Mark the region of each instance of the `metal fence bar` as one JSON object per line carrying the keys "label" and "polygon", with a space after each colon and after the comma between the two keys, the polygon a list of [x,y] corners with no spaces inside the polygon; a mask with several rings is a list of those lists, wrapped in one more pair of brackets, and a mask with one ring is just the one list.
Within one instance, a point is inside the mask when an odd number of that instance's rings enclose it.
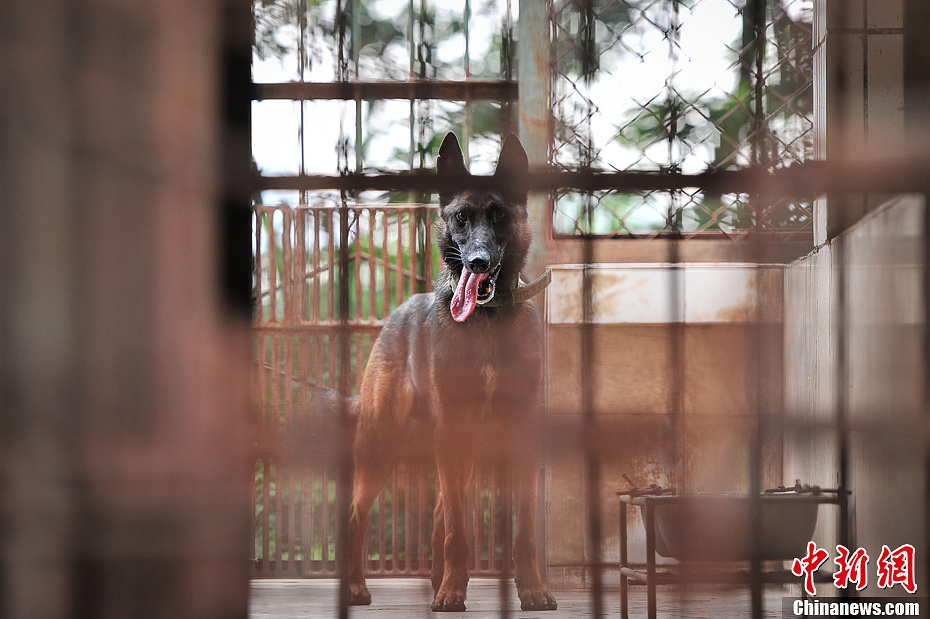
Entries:
{"label": "metal fence bar", "polygon": [[391,572],[399,572],[398,549],[399,546],[397,533],[398,513],[398,483],[397,481],[398,475],[396,467],[391,476],[391,547]]}
{"label": "metal fence bar", "polygon": [[512,460],[505,450],[501,455],[496,466],[495,476],[501,493],[501,508],[498,515],[499,525],[502,535],[502,553],[500,570],[498,576],[498,586],[499,616],[503,619],[508,619],[511,615],[509,601],[513,559],[513,487]]}
{"label": "metal fence bar", "polygon": [[380,574],[385,572],[386,549],[385,526],[386,498],[384,490],[377,500],[378,514],[378,529],[377,533],[378,545],[378,565],[377,570]]}
{"label": "metal fence bar", "polygon": [[307,511],[307,529],[308,533],[307,548],[307,564],[305,573],[311,574],[316,571],[316,564],[313,553],[314,547],[314,540],[319,538],[315,534],[317,521],[319,520],[319,514],[314,508],[315,503],[314,498],[314,491],[316,475],[311,471],[307,478],[310,502]]}
{"label": "metal fence bar", "polygon": [[425,238],[424,242],[425,250],[425,269],[424,271],[426,290],[431,290],[433,278],[432,229],[433,222],[432,215],[432,210],[423,207],[423,219],[425,223]]}
{"label": "metal fence bar", "polygon": [[270,558],[270,526],[269,503],[271,476],[269,459],[266,458],[262,460],[262,495],[263,499],[262,504],[262,560],[266,567],[271,563]]}
{"label": "metal fence bar", "polygon": [[409,261],[408,265],[410,286],[409,295],[417,294],[417,265],[419,259],[417,253],[418,246],[417,243],[417,211],[414,207],[406,211],[408,219],[409,251]]}
{"label": "metal fence bar", "polygon": [[620,615],[621,619],[628,619],[628,579],[622,570],[629,564],[628,557],[627,505],[621,502],[619,505],[618,520],[619,542],[620,589]]}
{"label": "metal fence bar", "polygon": [[[834,262],[833,275],[836,279],[835,343],[834,380],[835,399],[834,404],[835,435],[837,448],[838,488],[840,498],[837,527],[839,543],[850,548],[850,524],[847,491],[850,487],[849,449],[848,445],[849,435],[848,419],[849,409],[848,316],[847,296],[848,276],[845,243],[833,249]],[[835,87],[833,109],[838,118],[846,118],[847,94],[847,72],[846,37],[839,36],[831,42],[839,60],[835,69],[838,73]],[[835,18],[837,23],[846,24],[847,5],[841,2],[831,2],[828,7],[831,20]],[[829,157],[842,162],[846,160],[846,145],[843,131],[838,133],[833,142],[840,152],[828,153]],[[835,208],[841,197],[835,194],[829,202],[831,217],[843,211]],[[838,592],[843,599],[849,596],[848,589]]]}
{"label": "metal fence bar", "polygon": [[417,468],[417,510],[416,527],[417,565],[416,569],[417,573],[425,574],[427,569],[427,546],[428,534],[426,528],[426,520],[430,511],[427,504],[426,488],[427,480],[425,469]]}
{"label": "metal fence bar", "polygon": [[385,319],[389,313],[390,303],[390,274],[387,257],[388,255],[388,214],[386,210],[382,215],[382,236],[381,247],[383,262],[383,290],[382,309],[380,317]]}
{"label": "metal fence bar", "polygon": [[302,321],[307,319],[307,288],[305,279],[302,274],[304,267],[307,263],[307,218],[308,212],[304,210],[300,210],[295,214],[296,220],[296,233],[297,253],[292,274],[296,296],[296,300],[295,305],[297,310],[295,313],[296,319]]}
{"label": "metal fence bar", "polygon": [[[762,370],[759,303],[756,302],[748,339],[750,367],[748,400],[754,417],[751,421],[749,476],[750,520],[748,529],[750,554],[750,600],[751,614],[754,619],[762,619],[764,612],[764,585],[762,581],[762,557],[761,552],[762,514],[761,495],[763,487],[762,480],[762,444],[765,429],[766,413],[762,408],[760,393]],[[764,99],[765,89],[764,64],[766,44],[766,0],[751,0],[747,6],[755,45],[753,57],[755,83],[754,88],[752,136],[750,140],[752,165],[766,165],[768,157],[765,146],[765,118]],[[751,226],[755,233],[761,228],[761,207],[769,196],[765,192],[757,192],[750,195],[756,200]],[[761,263],[758,241],[752,243],[755,264]]]}
{"label": "metal fence bar", "polygon": [[[351,417],[345,399],[340,397],[338,401],[338,415],[339,427],[337,442],[339,451],[338,466],[338,482],[336,487],[338,511],[336,558],[340,581],[338,605],[340,619],[348,619],[348,578],[346,572],[347,561],[343,550],[347,548],[349,508],[352,491],[352,482]],[[350,223],[345,190],[340,194],[339,259],[339,319],[341,326],[338,334],[339,352],[339,373],[338,390],[340,394],[348,394],[352,392],[351,375],[351,329],[348,324],[350,308],[349,283],[349,241]],[[345,23],[343,18],[340,22],[339,34],[340,39],[344,37]],[[340,45],[340,61],[342,61],[342,45]],[[343,72],[343,79],[347,78],[347,72]]]}
{"label": "metal fence bar", "polygon": [[[930,91],[930,38],[921,24],[927,23],[930,18],[930,5],[918,0],[905,1],[904,70],[906,122],[909,127],[921,128],[925,132],[930,126],[930,105],[926,94]],[[924,382],[922,401],[926,431],[924,445],[925,471],[930,471],[930,388],[925,387],[930,384],[930,180],[923,191],[924,207],[922,222],[923,239],[921,273],[923,313],[923,330],[922,355]],[[926,475],[924,490],[924,503],[925,507],[923,529],[925,544],[930,544],[930,475]],[[924,574],[930,574],[930,554],[924,549],[922,566]],[[925,147],[924,156],[930,155]]]}
{"label": "metal fence bar", "polygon": [[[312,214],[313,226],[313,249],[311,266],[312,270],[319,271],[321,267],[320,236],[320,224],[321,222],[320,213],[315,212]],[[320,317],[320,277],[314,277],[310,302],[309,320],[318,320]]]}
{"label": "metal fence bar", "polygon": [[[269,523],[273,520],[274,526],[269,531],[274,530],[274,549],[272,562],[276,569],[280,568],[282,559],[281,512],[282,502],[281,497],[282,493],[280,464],[279,460],[274,460],[271,467],[274,471],[273,480],[269,480],[269,485],[273,484],[273,496],[271,517]],[[279,365],[280,353],[280,337],[276,335],[270,335],[271,345],[271,410],[268,419],[269,430],[273,431],[280,427],[281,421],[281,386]]]}
{"label": "metal fence bar", "polygon": [[404,246],[403,239],[403,228],[402,224],[403,214],[402,210],[396,213],[396,234],[397,254],[398,258],[395,282],[395,305],[400,305],[404,299],[404,280],[403,257]]}
{"label": "metal fence bar", "polygon": [[273,213],[268,213],[267,219],[268,223],[266,228],[268,248],[268,262],[269,294],[269,318],[273,322],[278,320],[277,315],[277,258],[276,241],[274,233],[274,218]]}
{"label": "metal fence bar", "polygon": [[368,254],[368,259],[369,291],[366,316],[367,320],[375,320],[378,316],[376,304],[377,294],[376,271],[376,258],[374,246],[374,235],[376,227],[376,210],[368,210],[368,222],[369,228],[367,240]]}
{"label": "metal fence bar", "polygon": [[261,301],[263,288],[262,275],[263,271],[262,264],[262,213],[258,210],[253,211],[254,239],[254,273],[255,307],[256,319],[261,320],[264,318],[263,313],[263,307]]}
{"label": "metal fence bar", "polygon": [[295,279],[293,270],[295,265],[292,253],[291,234],[294,212],[290,210],[281,210],[281,217],[282,223],[281,242],[282,266],[281,275],[283,279],[282,288],[283,296],[282,300],[283,306],[282,320],[287,323],[294,314],[293,306],[295,301],[294,288]]}
{"label": "metal fence bar", "polygon": [[360,211],[353,211],[353,215],[355,227],[353,263],[354,287],[355,297],[353,305],[353,311],[354,317],[357,321],[362,318],[362,295],[361,272],[362,255],[361,244],[361,223],[362,219]]}
{"label": "metal fence bar", "polygon": [[[777,186],[782,195],[807,196],[831,191],[893,193],[919,192],[923,187],[925,162],[913,159],[884,159],[837,162],[811,161],[772,171],[752,167],[696,173],[635,171],[614,172],[580,171],[562,171],[555,168],[533,168],[527,177],[525,187],[531,191],[548,191],[556,189],[572,189],[580,191],[611,190],[628,192],[685,189],[699,189],[719,193],[747,193],[762,184]],[[433,172],[417,171],[392,174],[298,175],[260,176],[257,182],[263,190],[367,190],[432,192],[441,188],[452,191],[469,189],[482,190],[494,189],[498,182],[493,176],[480,175],[440,178]]]}
{"label": "metal fence bar", "polygon": [[481,568],[481,536],[482,528],[479,521],[482,507],[481,488],[481,470],[476,470],[474,474],[474,478],[477,482],[473,484],[470,494],[470,507],[472,515],[471,521],[472,527],[470,540],[474,550],[472,554],[472,571],[479,571]]}
{"label": "metal fence bar", "polygon": [[346,101],[385,100],[403,100],[498,101],[515,100],[518,95],[518,83],[512,80],[474,79],[464,81],[432,80],[426,81],[362,81],[346,83],[334,82],[327,83],[311,82],[254,83],[254,100],[342,100]]}
{"label": "metal fence bar", "polygon": [[655,619],[657,612],[656,585],[656,560],[655,555],[656,551],[654,502],[648,500],[645,505],[646,543],[647,579],[648,579],[647,606],[648,618]]}
{"label": "metal fence bar", "polygon": [[412,556],[414,552],[414,532],[413,528],[415,516],[413,502],[413,493],[414,483],[411,468],[408,462],[399,467],[399,473],[402,486],[402,509],[401,513],[403,525],[401,530],[403,537],[399,550],[399,554],[404,559],[401,563],[401,572],[405,574],[413,574]]}
{"label": "metal fence bar", "polygon": [[294,573],[298,578],[304,574],[306,562],[308,562],[306,537],[304,527],[304,516],[306,509],[305,478],[301,475],[295,474],[295,482],[297,486],[294,514],[294,519],[295,537],[297,546],[295,550],[296,555],[292,557],[292,561],[295,565]]}
{"label": "metal fence bar", "polygon": [[496,551],[497,543],[497,516],[499,507],[497,499],[497,485],[493,483],[494,477],[494,469],[492,468],[486,472],[489,482],[488,486],[489,522],[490,526],[487,534],[488,546],[487,562],[485,570],[494,570],[497,566],[497,555]]}
{"label": "metal fence bar", "polygon": [[[295,506],[293,485],[295,480],[292,469],[286,463],[282,463],[282,498],[284,505],[282,512],[282,550],[286,557],[288,567],[293,567],[295,563],[295,554],[293,530],[294,525],[293,512]],[[292,395],[293,385],[290,379],[294,375],[292,362],[293,338],[292,334],[281,334],[282,361],[283,365],[280,380],[283,390],[283,420],[285,424],[293,423],[293,409]]]}
{"label": "metal fence bar", "polygon": [[329,546],[330,534],[329,485],[329,476],[325,470],[321,472],[321,508],[320,512],[321,528],[321,541],[322,545],[321,554],[321,570],[331,574]]}
{"label": "metal fence bar", "polygon": [[335,241],[334,234],[335,212],[331,209],[326,211],[327,218],[326,222],[327,236],[327,255],[328,287],[326,297],[327,319],[333,320],[335,315],[334,300],[334,288],[336,280],[335,273],[335,262],[334,258],[335,252]]}
{"label": "metal fence bar", "polygon": [[[597,422],[594,414],[593,403],[595,385],[593,369],[596,365],[592,314],[593,290],[589,268],[593,261],[593,250],[590,239],[585,239],[582,246],[582,269],[581,364],[581,420],[584,443],[586,538],[587,551],[585,557],[586,571],[591,577],[590,610],[592,615],[597,617],[603,615],[603,587],[601,558],[602,530],[600,497],[601,471],[599,455],[591,447]],[[580,0],[579,5],[579,36],[581,40],[581,78],[590,87],[596,61],[594,57],[595,17],[593,0]],[[592,104],[589,100],[586,116],[585,137],[581,149],[581,168],[590,170],[593,161],[590,126]],[[587,229],[591,229],[592,208],[585,208],[584,215],[590,221]],[[583,198],[589,204],[591,197],[589,191]]]}

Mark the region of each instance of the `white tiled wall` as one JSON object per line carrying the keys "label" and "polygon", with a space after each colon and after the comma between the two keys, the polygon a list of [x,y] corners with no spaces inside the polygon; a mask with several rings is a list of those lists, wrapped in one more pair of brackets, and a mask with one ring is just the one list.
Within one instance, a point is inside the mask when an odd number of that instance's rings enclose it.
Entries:
{"label": "white tiled wall", "polygon": [[[758,321],[777,322],[781,321],[781,292],[783,265],[759,265],[735,263],[680,264],[597,264],[589,267],[592,296],[592,307],[587,322],[599,324],[734,323],[746,323]],[[549,288],[548,307],[549,324],[578,324],[583,320],[583,267],[579,265],[557,265],[552,267],[552,283]]]}
{"label": "white tiled wall", "polygon": [[[903,156],[902,146],[907,144],[904,122],[903,55],[903,0],[815,0],[814,36],[816,157],[821,158],[847,158],[853,160]],[[830,195],[834,208],[829,210],[825,199],[818,200],[815,209],[814,239],[816,245],[820,245],[875,206],[885,201],[887,196],[847,195]]]}

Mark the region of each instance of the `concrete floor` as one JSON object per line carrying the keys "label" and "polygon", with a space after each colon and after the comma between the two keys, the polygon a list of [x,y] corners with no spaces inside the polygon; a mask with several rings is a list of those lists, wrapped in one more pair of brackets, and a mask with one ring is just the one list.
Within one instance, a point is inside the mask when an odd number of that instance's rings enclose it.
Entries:
{"label": "concrete floor", "polygon": [[[419,617],[426,619],[488,619],[500,617],[497,580],[472,578],[468,590],[467,611],[463,613],[431,613],[429,607],[433,592],[427,579],[370,579],[368,583],[373,602],[371,606],[351,608],[351,617],[371,619],[410,619]],[[283,580],[255,580],[251,582],[250,619],[294,619],[336,617],[335,600],[338,582],[334,580]],[[659,617],[715,618],[744,617],[749,616],[749,597],[747,591],[704,587],[695,587],[689,593],[689,600],[684,613],[680,610],[677,592],[673,587],[659,587],[658,603]],[[511,584],[509,605],[514,619],[563,619],[592,616],[589,606],[589,592],[579,590],[554,592],[560,605],[556,612],[521,612],[515,592]],[[766,590],[766,617],[780,618],[782,596],[794,595],[775,585]],[[631,586],[630,617],[645,617],[645,588]],[[619,617],[619,592],[609,589],[605,596],[605,616]]]}

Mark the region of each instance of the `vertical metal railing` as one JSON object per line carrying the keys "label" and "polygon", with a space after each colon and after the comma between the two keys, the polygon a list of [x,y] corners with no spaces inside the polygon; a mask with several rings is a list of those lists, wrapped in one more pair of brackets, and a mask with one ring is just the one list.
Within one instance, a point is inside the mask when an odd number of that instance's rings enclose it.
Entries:
{"label": "vertical metal railing", "polygon": [[[906,121],[909,126],[924,132],[930,127],[930,107],[926,95],[930,90],[930,39],[925,28],[920,26],[930,18],[930,6],[919,1],[909,0],[905,3],[903,20],[905,25],[904,48],[904,72]],[[921,283],[922,289],[920,298],[923,310],[922,325],[923,336],[921,361],[923,365],[922,413],[921,417],[924,428],[924,471],[930,471],[930,180],[921,192],[924,203],[922,225]],[[923,532],[925,544],[930,544],[930,473],[925,478],[923,493],[924,515]],[[930,553],[924,548],[922,566],[924,574],[930,575]],[[924,148],[923,157],[930,157],[930,153]]]}
{"label": "vertical metal railing", "polygon": [[[761,495],[763,488],[763,443],[765,436],[767,412],[762,408],[761,383],[762,362],[760,328],[760,300],[757,292],[753,301],[754,308],[747,340],[749,365],[747,401],[750,407],[750,455],[748,464],[749,494],[749,521],[746,530],[750,559],[750,611],[753,619],[761,619],[764,615],[764,585],[762,575],[762,512]],[[747,7],[754,46],[751,63],[754,80],[754,89],[752,107],[752,138],[750,144],[751,163],[755,166],[768,166],[768,138],[765,120],[765,82],[764,67],[766,50],[767,0],[749,0]],[[757,267],[763,261],[757,238],[762,229],[761,220],[762,205],[771,197],[763,191],[758,191],[751,195],[750,204],[752,211],[750,225],[754,233],[752,247],[753,262]]]}
{"label": "vertical metal railing", "polygon": [[[833,250],[833,277],[835,281],[835,309],[833,328],[833,343],[835,358],[833,369],[834,396],[833,427],[836,450],[837,484],[840,499],[837,520],[837,543],[851,548],[851,524],[848,493],[852,486],[850,475],[849,376],[849,300],[848,295],[849,275],[846,243],[836,243]],[[852,69],[848,64],[846,37],[832,37],[833,52],[840,60],[835,63],[833,79],[834,83],[832,108],[838,119],[847,119],[848,93],[847,76]],[[841,162],[847,159],[848,142],[844,132],[838,132],[832,139],[833,152],[827,152],[831,161]],[[829,19],[839,24],[847,24],[848,4],[834,1],[827,7]],[[841,202],[850,200],[848,195],[834,194],[830,196],[830,213],[844,215],[840,218],[848,222],[847,205]],[[847,588],[839,592],[840,597],[847,598],[853,595]]]}

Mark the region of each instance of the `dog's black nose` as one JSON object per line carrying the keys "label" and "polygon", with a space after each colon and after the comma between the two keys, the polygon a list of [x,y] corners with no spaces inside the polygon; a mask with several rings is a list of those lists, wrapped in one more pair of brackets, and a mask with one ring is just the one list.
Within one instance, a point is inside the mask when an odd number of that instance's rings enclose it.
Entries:
{"label": "dog's black nose", "polygon": [[468,267],[470,271],[477,274],[486,272],[488,270],[490,263],[490,258],[488,254],[484,253],[478,253],[469,257],[468,263]]}

